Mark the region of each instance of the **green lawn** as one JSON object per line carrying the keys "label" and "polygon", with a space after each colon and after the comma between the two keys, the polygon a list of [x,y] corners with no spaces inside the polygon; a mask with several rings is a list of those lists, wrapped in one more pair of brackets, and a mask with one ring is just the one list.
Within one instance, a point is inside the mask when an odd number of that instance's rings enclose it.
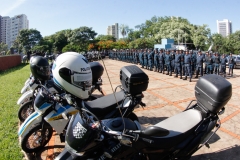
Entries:
{"label": "green lawn", "polygon": [[19,97],[21,96],[20,91],[24,84],[24,83],[29,76],[30,74],[30,70],[29,65],[25,65],[23,64],[19,66],[0,73],[0,160],[22,160],[23,158],[19,144],[17,132],[18,128],[18,121],[17,112],[19,108],[20,107],[16,104]]}

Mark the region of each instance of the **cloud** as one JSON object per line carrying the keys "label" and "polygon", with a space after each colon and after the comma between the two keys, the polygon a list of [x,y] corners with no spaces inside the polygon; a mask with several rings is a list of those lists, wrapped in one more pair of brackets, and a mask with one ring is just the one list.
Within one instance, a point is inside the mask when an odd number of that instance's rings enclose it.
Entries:
{"label": "cloud", "polygon": [[11,5],[9,8],[7,8],[0,13],[0,15],[5,16],[6,16],[12,11],[20,6],[28,0],[17,0],[12,4]]}

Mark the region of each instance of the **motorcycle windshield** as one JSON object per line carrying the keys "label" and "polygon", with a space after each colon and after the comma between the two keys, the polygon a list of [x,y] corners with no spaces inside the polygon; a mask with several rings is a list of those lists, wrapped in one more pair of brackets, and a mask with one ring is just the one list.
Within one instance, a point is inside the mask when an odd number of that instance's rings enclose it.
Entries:
{"label": "motorcycle windshield", "polygon": [[49,100],[49,96],[44,89],[41,89],[37,95],[34,101],[34,106],[37,108],[44,108],[44,104],[48,104]]}

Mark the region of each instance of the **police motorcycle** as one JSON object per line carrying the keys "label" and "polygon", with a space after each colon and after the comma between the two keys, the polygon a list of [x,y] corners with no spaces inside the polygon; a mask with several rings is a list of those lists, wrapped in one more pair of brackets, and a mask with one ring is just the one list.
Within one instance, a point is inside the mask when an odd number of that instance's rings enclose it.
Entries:
{"label": "police motorcycle", "polygon": [[21,140],[20,144],[23,150],[28,153],[35,152],[40,149],[44,147],[49,141],[52,135],[53,127],[60,136],[60,140],[64,142],[64,135],[69,119],[65,117],[70,117],[77,112],[76,111],[67,100],[71,97],[75,100],[79,102],[83,102],[86,108],[86,109],[90,110],[96,114],[102,119],[110,118],[119,116],[119,108],[124,113],[124,117],[128,117],[134,120],[138,117],[132,112],[134,108],[142,104],[141,99],[142,99],[141,95],[134,97],[126,96],[124,92],[122,91],[102,97],[92,101],[87,102],[83,100],[88,98],[91,90],[92,74],[90,67],[85,58],[81,55],[77,53],[71,52],[61,54],[58,58],[52,69],[53,69],[53,79],[54,83],[65,90],[67,92],[60,95],[52,95],[46,86],[42,86],[42,88],[38,94],[34,102],[34,106],[35,112],[30,115],[19,128],[18,134]]}
{"label": "police motorcycle", "polygon": [[31,73],[30,76],[25,82],[23,87],[20,92],[22,94],[23,94],[29,90],[31,89],[30,86],[33,82],[34,81],[33,78],[34,78]]}
{"label": "police motorcycle", "polygon": [[[221,125],[218,115],[223,114],[225,109],[224,107],[230,99],[232,94],[232,84],[220,76],[211,74],[200,78],[195,87],[195,92],[196,102],[192,101],[184,111],[166,119],[156,124],[143,129],[137,121],[133,121],[124,117],[101,120],[93,113],[84,109],[84,105],[80,106],[75,105],[79,112],[72,117],[68,126],[65,139],[65,147],[62,153],[57,156],[55,160],[86,159],[96,159],[100,160],[109,159],[137,159],[156,160],[185,160],[190,159],[193,154],[203,146],[209,146],[208,142],[217,131]],[[125,81],[121,84],[124,85]]]}
{"label": "police motorcycle", "polygon": [[[39,89],[41,88],[41,84],[45,85],[49,90],[52,94],[60,93],[63,92],[60,88],[55,85],[52,79],[46,81],[41,79],[41,76],[37,78],[34,78],[33,75],[31,79],[34,80],[31,85],[32,86],[31,90],[30,90],[24,94],[20,97],[17,103],[21,105],[18,111],[18,117],[21,122],[25,121],[25,120],[30,114],[34,112],[33,102],[37,94]],[[102,81],[101,77],[103,73],[104,69],[102,65],[98,62],[89,62],[92,72],[93,79],[90,94],[91,92],[91,96],[86,100],[93,100],[98,98],[92,95],[92,93],[96,90],[98,90],[103,96],[104,94],[101,87],[102,83]],[[31,67],[35,64],[31,63],[30,63]],[[36,74],[35,74],[36,76],[38,75]],[[40,65],[42,64],[37,64]]]}

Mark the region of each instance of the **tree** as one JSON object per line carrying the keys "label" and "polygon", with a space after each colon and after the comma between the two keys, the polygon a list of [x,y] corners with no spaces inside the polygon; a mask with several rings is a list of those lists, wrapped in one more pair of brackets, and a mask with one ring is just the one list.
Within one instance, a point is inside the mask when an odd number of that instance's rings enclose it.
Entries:
{"label": "tree", "polygon": [[51,53],[53,52],[54,40],[50,37],[52,36],[47,36],[45,37],[36,45],[31,49],[34,50],[38,50],[38,51]]}
{"label": "tree", "polygon": [[8,45],[2,42],[1,44],[0,42],[0,55],[6,54],[8,50]]}
{"label": "tree", "polygon": [[221,34],[216,33],[214,34],[209,38],[213,44],[213,50],[216,51],[220,52],[224,52],[225,48],[224,50],[225,46],[226,40]]}
{"label": "tree", "polygon": [[130,30],[129,34],[128,35],[128,40],[131,41],[135,40],[141,37],[141,35],[140,31],[136,31]]}
{"label": "tree", "polygon": [[154,39],[148,38],[139,38],[129,43],[129,48],[134,48],[138,49],[143,48],[152,48],[155,42]]}
{"label": "tree", "polygon": [[208,38],[210,35],[210,29],[206,27],[208,26],[204,24],[205,25],[200,26],[196,26],[196,25],[192,27],[192,36],[193,42],[196,48],[201,49],[203,49],[206,44],[208,40]]}
{"label": "tree", "polygon": [[71,44],[66,45],[64,48],[63,46],[62,52],[71,52],[69,51],[76,52],[80,52],[80,50],[79,46]]}
{"label": "tree", "polygon": [[97,43],[98,49],[98,50],[109,49],[113,49],[114,43],[112,40],[106,40],[108,41],[103,40],[105,41],[100,41]]}
{"label": "tree", "polygon": [[93,40],[97,34],[94,30],[91,30],[93,29],[85,26],[84,26],[73,30],[72,33],[71,38],[70,36],[69,40],[71,44],[79,45],[79,47],[80,47],[82,51],[86,51],[88,47],[88,46],[91,42],[91,40]]}
{"label": "tree", "polygon": [[16,41],[15,45],[14,46],[18,45],[19,46],[20,46],[26,50],[26,51],[31,49],[36,45],[42,40],[42,36],[38,30],[34,29],[22,29],[19,33],[19,34],[16,39],[15,41]]}
{"label": "tree", "polygon": [[230,52],[234,54],[239,54],[240,50],[240,32],[239,30],[237,31],[232,34],[231,34],[228,36],[225,44],[226,52]]}
{"label": "tree", "polygon": [[120,27],[120,32],[123,37],[124,39],[126,35],[127,35],[129,31],[129,26],[124,24],[121,24]]}
{"label": "tree", "polygon": [[116,40],[116,38],[111,35],[99,35],[94,39],[97,40],[101,40],[99,41],[104,40],[110,40],[115,42]]}

